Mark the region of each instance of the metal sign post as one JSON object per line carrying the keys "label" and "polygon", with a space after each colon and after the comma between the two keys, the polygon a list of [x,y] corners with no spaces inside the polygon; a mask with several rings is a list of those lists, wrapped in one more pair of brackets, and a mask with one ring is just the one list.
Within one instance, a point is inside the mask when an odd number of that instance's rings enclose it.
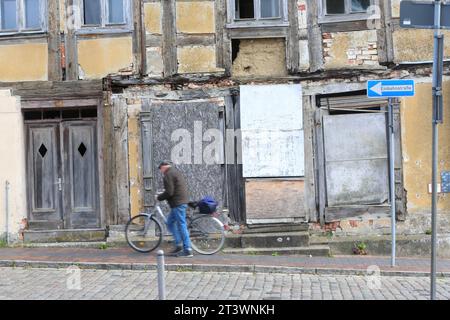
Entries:
{"label": "metal sign post", "polygon": [[367,82],[367,96],[370,98],[379,98],[388,97],[388,120],[389,142],[389,177],[390,185],[389,183],[391,210],[391,233],[392,237],[391,254],[391,264],[393,268],[396,264],[396,213],[395,180],[395,142],[394,119],[394,107],[393,98],[398,97],[409,97],[415,95],[415,81],[410,79],[397,80],[371,80]]}
{"label": "metal sign post", "polygon": [[436,300],[436,275],[437,229],[437,182],[438,160],[438,125],[443,123],[443,101],[442,92],[444,45],[444,37],[441,32],[441,29],[450,29],[450,3],[443,4],[440,0],[435,0],[434,2],[414,1],[401,1],[400,14],[400,26],[404,28],[434,29],[434,49],[433,72],[433,108],[432,131],[432,197],[431,214],[432,222],[431,267],[431,286],[430,295],[432,300]]}
{"label": "metal sign post", "polygon": [[443,66],[443,51],[444,37],[441,32],[441,1],[437,0],[435,3],[435,23],[434,46],[433,77],[433,109],[432,158],[432,232],[431,265],[431,300],[436,300],[436,273],[437,229],[437,181],[438,159],[438,124],[443,123],[443,111],[442,88]]}
{"label": "metal sign post", "polygon": [[388,98],[388,123],[390,135],[389,146],[389,157],[390,165],[389,163],[390,179],[390,190],[391,212],[391,232],[392,236],[391,255],[391,265],[393,268],[396,264],[396,213],[395,190],[395,150],[394,123],[394,109],[393,105],[392,98]]}

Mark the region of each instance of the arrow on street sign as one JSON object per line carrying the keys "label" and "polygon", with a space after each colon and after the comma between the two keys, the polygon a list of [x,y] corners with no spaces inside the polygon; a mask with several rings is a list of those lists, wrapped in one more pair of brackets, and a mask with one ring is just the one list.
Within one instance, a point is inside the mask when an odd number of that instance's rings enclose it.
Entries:
{"label": "arrow on street sign", "polygon": [[415,84],[414,80],[371,80],[367,82],[367,96],[370,98],[393,97],[399,97],[414,96],[415,92]]}

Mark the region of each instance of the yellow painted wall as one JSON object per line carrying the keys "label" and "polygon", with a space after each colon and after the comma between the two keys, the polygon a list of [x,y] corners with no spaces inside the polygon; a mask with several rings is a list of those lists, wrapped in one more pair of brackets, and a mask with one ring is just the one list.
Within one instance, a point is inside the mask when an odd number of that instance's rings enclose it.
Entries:
{"label": "yellow painted wall", "polygon": [[215,33],[214,4],[214,2],[210,1],[195,1],[191,2],[176,2],[176,17],[177,31],[181,33]]}
{"label": "yellow painted wall", "polygon": [[144,5],[144,9],[145,19],[144,17],[145,24],[145,28],[147,33],[160,34],[162,33],[161,18],[162,11],[161,10],[161,3],[157,2],[153,3],[145,3]]}
{"label": "yellow painted wall", "polygon": [[[431,169],[432,117],[432,87],[431,83],[425,83],[423,84],[416,84],[416,96],[404,99],[401,106],[402,147],[404,166],[404,181],[407,192],[408,208],[409,212],[429,211],[431,207],[431,196],[428,192],[428,186],[431,182]],[[446,81],[444,85],[444,124],[439,126],[439,177],[441,171],[450,171],[450,112],[447,110],[450,102],[450,81]],[[439,209],[450,212],[450,196],[447,194],[440,194],[438,203]]]}
{"label": "yellow painted wall", "polygon": [[[422,61],[429,61],[433,60],[433,30],[409,29],[396,30],[393,34],[394,46],[394,61],[397,62]],[[450,37],[450,31],[445,31],[444,33],[446,41],[445,42],[445,54],[446,58],[450,58],[450,43],[448,40]]]}
{"label": "yellow painted wall", "polygon": [[142,186],[143,184],[141,158],[140,154],[141,150],[140,129],[139,116],[141,109],[141,105],[128,105],[128,151],[130,191],[130,213],[132,217],[143,211],[143,205]]}
{"label": "yellow painted wall", "polygon": [[216,67],[216,59],[215,46],[189,46],[185,47],[178,47],[178,69],[179,73],[192,73],[211,72],[215,72],[220,70]]}
{"label": "yellow painted wall", "polygon": [[18,44],[0,45],[0,81],[4,82],[25,81],[34,81],[38,80],[45,81],[48,79],[48,47],[46,43],[26,43],[22,44]]}
{"label": "yellow painted wall", "polygon": [[123,38],[112,38],[100,39],[78,40],[78,60],[82,70],[85,75],[85,79],[99,79],[116,72],[123,68],[129,67],[133,63],[132,44],[132,37],[125,37]]}

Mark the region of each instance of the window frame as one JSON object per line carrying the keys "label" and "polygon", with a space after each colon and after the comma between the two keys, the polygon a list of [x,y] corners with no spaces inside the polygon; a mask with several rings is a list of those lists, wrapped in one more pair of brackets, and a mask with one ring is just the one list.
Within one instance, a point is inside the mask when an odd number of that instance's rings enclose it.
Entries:
{"label": "window frame", "polygon": [[42,33],[47,31],[47,20],[48,16],[47,7],[47,0],[39,0],[39,20],[40,26],[36,28],[27,28],[26,23],[25,0],[16,0],[16,29],[1,29],[1,19],[2,9],[0,4],[0,36],[6,35],[25,34],[31,34]]}
{"label": "window frame", "polygon": [[[327,11],[326,0],[322,0],[318,2],[320,7],[319,10],[320,13],[319,18],[319,23],[336,22],[355,21],[364,20],[368,19],[371,15],[366,12],[351,12],[351,0],[344,0],[345,8],[345,13],[339,14],[328,14]],[[370,4],[369,7],[375,5],[377,0],[370,0]]]}
{"label": "window frame", "polygon": [[236,0],[228,0],[227,5],[227,28],[246,27],[268,27],[289,26],[288,7],[288,0],[279,0],[280,4],[280,17],[271,17],[265,18],[261,17],[261,0],[254,0],[254,10],[255,14],[254,18],[245,18],[241,19],[236,17]]}
{"label": "window frame", "polygon": [[105,33],[117,33],[128,32],[132,31],[132,0],[123,0],[123,5],[124,21],[121,23],[109,23],[109,0],[100,0],[100,4],[101,14],[100,19],[101,23],[98,25],[84,25],[84,0],[77,0],[79,7],[79,15],[80,13],[79,21],[80,23],[76,33],[83,34],[96,33],[100,32]]}

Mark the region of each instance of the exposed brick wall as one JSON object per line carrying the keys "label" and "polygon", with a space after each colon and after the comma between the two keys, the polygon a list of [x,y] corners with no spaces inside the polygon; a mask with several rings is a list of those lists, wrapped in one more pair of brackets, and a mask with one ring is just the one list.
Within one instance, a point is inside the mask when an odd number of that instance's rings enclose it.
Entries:
{"label": "exposed brick wall", "polygon": [[[346,52],[348,65],[351,66],[374,66],[378,65],[378,52],[377,45],[376,41],[369,41],[366,46],[360,46],[347,48]],[[331,61],[337,57],[333,57],[331,53],[333,45],[340,45],[335,42],[335,35],[332,33],[322,33],[323,43],[323,52],[325,63],[333,62]]]}

